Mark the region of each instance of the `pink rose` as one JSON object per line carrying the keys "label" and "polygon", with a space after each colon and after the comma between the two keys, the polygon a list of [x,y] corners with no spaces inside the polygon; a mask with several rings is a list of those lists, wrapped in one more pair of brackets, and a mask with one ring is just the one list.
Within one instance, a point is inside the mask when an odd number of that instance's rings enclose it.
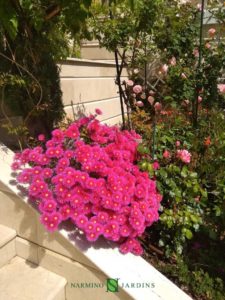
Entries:
{"label": "pink rose", "polygon": [[200,96],[198,96],[198,103],[201,103],[202,101],[202,97]]}
{"label": "pink rose", "polygon": [[199,51],[196,47],[193,51],[193,55],[196,57],[199,57]]}
{"label": "pink rose", "polygon": [[208,33],[210,37],[214,37],[215,33],[216,33],[216,29],[212,28],[211,27],[208,31]]}
{"label": "pink rose", "polygon": [[168,71],[168,67],[169,68],[167,64],[164,64],[161,69],[161,72],[166,75]]}
{"label": "pink rose", "polygon": [[138,107],[143,107],[144,105],[145,104],[141,101],[137,101],[136,104]]}
{"label": "pink rose", "polygon": [[149,95],[154,96],[155,94],[156,93],[152,90],[150,90],[149,93]]}
{"label": "pink rose", "polygon": [[217,87],[219,91],[221,94],[225,94],[225,84],[218,84]]}
{"label": "pink rose", "polygon": [[156,111],[160,111],[162,108],[162,104],[158,102],[156,102],[154,106],[154,107]]}
{"label": "pink rose", "polygon": [[131,80],[127,80],[126,83],[128,86],[133,86],[134,84],[135,83]]}
{"label": "pink rose", "polygon": [[133,92],[136,94],[138,94],[142,92],[142,88],[141,85],[135,85],[133,88]]}
{"label": "pink rose", "polygon": [[185,73],[181,73],[182,80],[183,79],[187,79],[187,77]]}
{"label": "pink rose", "polygon": [[180,143],[179,139],[178,141],[176,141],[175,145],[176,143],[176,147],[179,147],[181,143]]}
{"label": "pink rose", "polygon": [[183,149],[181,150],[177,150],[177,157],[182,161],[187,164],[190,163],[191,159],[191,155],[189,151],[188,153],[188,150]]}
{"label": "pink rose", "polygon": [[164,158],[169,159],[171,157],[171,153],[167,150],[165,150],[163,154],[163,156]]}
{"label": "pink rose", "polygon": [[190,104],[190,101],[187,99],[183,101],[182,104],[182,105],[187,106]]}
{"label": "pink rose", "polygon": [[211,48],[211,44],[210,43],[206,43],[205,46],[208,50],[209,49]]}
{"label": "pink rose", "polygon": [[169,60],[170,65],[175,66],[176,64],[176,59],[177,58],[173,57]]}
{"label": "pink rose", "polygon": [[154,101],[155,101],[154,97],[151,96],[150,95],[147,99],[150,104],[153,105]]}

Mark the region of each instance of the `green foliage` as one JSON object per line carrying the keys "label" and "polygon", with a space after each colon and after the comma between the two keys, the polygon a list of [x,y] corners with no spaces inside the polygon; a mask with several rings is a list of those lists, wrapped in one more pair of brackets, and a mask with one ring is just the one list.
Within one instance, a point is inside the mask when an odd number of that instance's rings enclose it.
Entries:
{"label": "green foliage", "polygon": [[[92,1],[90,0],[78,0],[74,1],[62,0],[58,1],[40,0],[25,0],[21,1],[17,0],[5,2],[1,0],[0,5],[0,86],[2,114],[6,117],[14,115],[19,115],[23,116],[24,122],[23,127],[28,127],[30,134],[35,136],[41,132],[48,136],[54,125],[62,119],[64,115],[59,77],[59,70],[56,64],[59,59],[68,57],[70,53],[70,48],[71,40],[79,40],[81,28],[85,32],[86,25],[85,20],[89,14],[89,7]],[[22,132],[18,128],[17,133]]]}
{"label": "green foliage", "polygon": [[[139,148],[139,164],[142,169],[148,172],[150,176],[157,179],[157,186],[163,196],[161,204],[160,221],[148,230],[147,234],[151,243],[158,245],[168,259],[174,258],[178,262],[177,267],[170,263],[161,270],[182,286],[187,288],[196,299],[223,299],[224,287],[222,280],[225,268],[224,261],[225,208],[225,165],[224,161],[225,153],[225,119],[223,110],[214,109],[210,110],[201,109],[199,116],[199,125],[197,130],[193,129],[186,110],[168,109],[166,114],[156,116],[155,148],[156,158],[160,165],[159,169],[154,170],[154,162],[151,156],[152,132],[152,125],[151,118],[147,117],[147,113],[134,112],[133,123],[134,128],[142,133],[148,127],[148,133]],[[192,155],[190,164],[183,164],[175,155],[176,149],[187,149]],[[163,157],[165,150],[169,151],[170,157]],[[145,121],[141,127],[141,117]],[[180,141],[180,146],[176,146],[176,141]],[[179,264],[180,258],[182,262]]]}
{"label": "green foliage", "polygon": [[153,26],[156,20],[161,0],[148,1],[147,0],[129,1],[124,0],[113,3],[109,6],[93,6],[92,13],[92,17],[90,20],[90,25],[92,37],[94,37],[99,40],[100,46],[107,48],[110,51],[114,51],[121,48],[126,51],[126,55],[125,59],[128,64],[134,66],[138,63],[136,62],[145,60],[144,55],[146,56],[145,49],[148,49],[147,44],[151,44],[150,38]]}
{"label": "green foliage", "polygon": [[176,265],[173,264],[169,265],[163,265],[160,269],[163,273],[172,278],[177,284],[182,285],[182,287],[186,292],[187,288],[190,294],[196,299],[207,300],[220,300],[224,299],[224,285],[222,280],[218,277],[212,277],[206,272],[202,268],[196,269],[190,269],[185,261],[181,260],[178,260]]}

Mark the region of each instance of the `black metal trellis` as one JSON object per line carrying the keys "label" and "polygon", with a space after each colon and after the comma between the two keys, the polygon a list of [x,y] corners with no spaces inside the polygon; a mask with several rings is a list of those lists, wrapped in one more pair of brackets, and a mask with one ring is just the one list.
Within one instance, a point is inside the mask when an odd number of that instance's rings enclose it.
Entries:
{"label": "black metal trellis", "polygon": [[124,96],[124,92],[122,86],[121,79],[121,75],[123,68],[125,56],[125,49],[122,56],[122,58],[121,65],[119,65],[118,53],[118,49],[116,49],[115,52],[115,58],[117,74],[116,81],[117,86],[118,84],[119,90],[120,102],[122,118],[122,127],[124,130],[126,126],[125,123],[125,115],[123,103],[125,99]]}
{"label": "black metal trellis", "polygon": [[193,107],[192,111],[193,115],[193,126],[196,127],[198,126],[198,109],[199,103],[198,101],[199,93],[202,88],[202,68],[201,70],[202,62],[202,58],[203,30],[204,11],[205,7],[205,0],[202,0],[201,7],[201,17],[200,22],[199,41],[199,52],[198,63],[197,68],[196,79],[195,96],[193,100]]}

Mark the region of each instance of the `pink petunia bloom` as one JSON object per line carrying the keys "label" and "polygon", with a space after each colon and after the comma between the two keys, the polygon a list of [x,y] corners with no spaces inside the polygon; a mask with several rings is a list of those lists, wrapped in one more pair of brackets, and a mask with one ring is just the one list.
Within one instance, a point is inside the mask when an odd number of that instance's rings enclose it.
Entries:
{"label": "pink petunia bloom", "polygon": [[43,134],[39,134],[38,136],[38,140],[43,142],[44,140],[45,142],[45,135]]}
{"label": "pink petunia bloom", "polygon": [[51,213],[45,213],[41,215],[41,222],[48,230],[48,231],[52,232],[56,230],[57,230],[58,226],[61,221],[61,217],[59,213],[55,212]]}
{"label": "pink petunia bloom", "polygon": [[76,225],[81,229],[85,229],[86,226],[88,222],[88,218],[84,215],[81,214],[77,216],[76,221]]}
{"label": "pink petunia bloom", "polygon": [[96,107],[95,112],[97,115],[102,115],[104,113],[98,108],[97,109]]}
{"label": "pink petunia bloom", "polygon": [[50,213],[54,211],[55,211],[57,204],[54,200],[46,200],[48,201],[41,202],[39,206],[39,210],[43,213],[46,212]]}
{"label": "pink petunia bloom", "polygon": [[159,163],[156,161],[152,164],[154,170],[158,170],[160,167]]}
{"label": "pink petunia bloom", "polygon": [[62,142],[64,138],[64,134],[63,131],[60,130],[60,129],[56,129],[52,131],[52,140],[57,143],[58,143]]}
{"label": "pink petunia bloom", "polygon": [[76,140],[79,136],[80,135],[79,130],[77,124],[73,123],[73,124],[69,126],[67,130],[65,132],[65,136],[67,136],[68,137]]}
{"label": "pink petunia bloom", "polygon": [[126,254],[130,252],[131,252],[131,246],[129,246],[126,242],[122,244],[121,244],[119,248],[119,249],[122,254]]}

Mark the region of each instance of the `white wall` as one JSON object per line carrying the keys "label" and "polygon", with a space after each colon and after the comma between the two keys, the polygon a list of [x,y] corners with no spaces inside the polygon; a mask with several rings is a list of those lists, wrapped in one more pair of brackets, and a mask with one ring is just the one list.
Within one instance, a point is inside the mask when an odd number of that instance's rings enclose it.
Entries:
{"label": "white wall", "polygon": [[[100,120],[109,124],[113,124],[121,122],[121,114],[120,101],[118,91],[118,87],[115,83],[116,73],[116,66],[114,62],[107,62],[78,59],[69,59],[65,61],[62,61],[59,65],[61,70],[60,75],[61,83],[61,87],[63,94],[63,101],[67,115],[71,118],[73,118],[73,110],[76,112],[83,109],[87,113],[93,113],[96,108],[103,110],[103,115],[98,117]],[[122,73],[121,80],[125,80],[127,76],[126,70]]]}

